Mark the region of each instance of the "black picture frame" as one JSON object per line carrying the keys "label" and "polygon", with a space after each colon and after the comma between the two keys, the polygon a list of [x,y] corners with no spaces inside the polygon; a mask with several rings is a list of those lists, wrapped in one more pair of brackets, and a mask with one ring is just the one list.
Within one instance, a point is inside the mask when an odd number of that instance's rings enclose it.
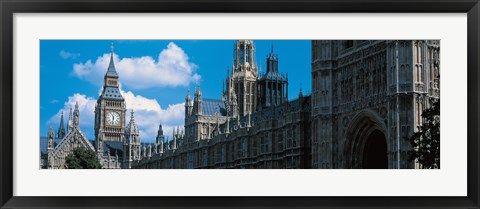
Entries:
{"label": "black picture frame", "polygon": [[[228,1],[216,0],[94,0],[87,1],[45,0],[0,0],[1,18],[1,51],[0,62],[1,66],[0,115],[2,123],[0,131],[0,208],[186,208],[370,208],[374,207],[381,208],[479,208],[479,137],[478,117],[479,113],[479,55],[479,19],[480,7],[479,0],[420,0],[410,1],[388,0],[335,0],[232,0]],[[27,197],[13,196],[13,120],[13,111],[15,107],[13,103],[13,35],[13,14],[18,13],[93,13],[199,13],[203,12],[222,13],[256,13],[260,12],[275,13],[285,12],[290,13],[403,13],[468,13],[468,128],[468,195],[464,197],[305,197]]]}

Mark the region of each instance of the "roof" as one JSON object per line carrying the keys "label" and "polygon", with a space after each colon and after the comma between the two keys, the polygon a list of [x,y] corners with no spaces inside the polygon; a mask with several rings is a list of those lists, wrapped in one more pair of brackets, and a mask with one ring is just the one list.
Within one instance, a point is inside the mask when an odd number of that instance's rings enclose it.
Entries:
{"label": "roof", "polygon": [[120,91],[118,87],[114,87],[106,86],[104,90],[102,96],[102,98],[109,99],[120,100],[124,100],[123,96],[122,96]]}
{"label": "roof", "polygon": [[69,150],[68,145],[68,144],[75,143],[82,145],[86,148],[91,150],[94,151],[95,149],[93,145],[89,139],[85,136],[79,128],[78,126],[74,126],[72,130],[68,132],[66,136],[59,142],[58,146],[55,146],[54,154],[66,149],[67,151]]}
{"label": "roof", "polygon": [[278,80],[282,81],[286,81],[287,80],[285,75],[282,74],[278,72],[274,72],[270,71],[271,72],[268,72],[261,77],[261,79]]}
{"label": "roof", "polygon": [[114,62],[113,59],[113,54],[112,52],[109,65],[107,71],[106,76],[114,77],[118,77],[118,74],[115,68]]}
{"label": "roof", "polygon": [[203,99],[202,102],[202,114],[205,115],[210,116],[214,116],[216,111],[217,112],[218,112],[220,117],[221,116],[227,115],[226,114],[225,104],[220,100],[210,99]]}

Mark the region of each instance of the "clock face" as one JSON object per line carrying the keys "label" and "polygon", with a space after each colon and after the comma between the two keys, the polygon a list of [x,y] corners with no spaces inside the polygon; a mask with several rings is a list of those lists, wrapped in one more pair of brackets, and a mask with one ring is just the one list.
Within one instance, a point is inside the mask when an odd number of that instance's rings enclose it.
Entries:
{"label": "clock face", "polygon": [[109,112],[106,119],[107,119],[107,123],[110,125],[118,125],[120,122],[120,116],[117,112],[111,111],[113,112]]}

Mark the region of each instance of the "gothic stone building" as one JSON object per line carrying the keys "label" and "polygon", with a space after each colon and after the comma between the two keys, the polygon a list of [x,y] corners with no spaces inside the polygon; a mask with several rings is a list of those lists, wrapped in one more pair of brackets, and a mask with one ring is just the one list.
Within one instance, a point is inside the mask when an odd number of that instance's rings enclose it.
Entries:
{"label": "gothic stone building", "polygon": [[[102,168],[130,168],[130,161],[140,159],[140,141],[138,128],[136,127],[132,110],[130,124],[125,128],[125,119],[126,109],[124,99],[120,92],[119,85],[119,77],[114,65],[113,56],[113,45],[112,48],[110,62],[105,75],[103,89],[95,107],[95,142],[89,141],[79,128],[79,120],[80,114],[77,103],[75,106],[75,110],[72,117],[71,109],[67,124],[68,128],[66,133],[63,126],[63,113],[62,113],[56,139],[59,141],[56,145],[52,127],[50,128],[47,139],[47,168],[52,169],[66,168],[65,159],[68,154],[72,153],[74,148],[81,147],[96,152]],[[119,154],[124,156],[119,158]]]}
{"label": "gothic stone building", "polygon": [[227,77],[224,83],[221,100],[209,99],[203,99],[200,87],[195,90],[193,102],[189,91],[185,100],[185,129],[181,131],[175,131],[171,140],[165,145],[162,127],[160,126],[156,144],[147,148],[143,159],[132,164],[134,168],[311,168],[310,127],[310,97],[305,97],[300,93],[299,98],[293,101],[287,102],[287,94],[288,80],[287,75],[278,72],[278,58],[273,51],[267,56],[267,72],[259,75],[255,56],[255,46],[252,40],[243,40],[235,42],[234,49],[234,59],[231,73],[227,69]]}
{"label": "gothic stone building", "polygon": [[299,96],[297,100],[288,102],[285,95],[288,83],[286,77],[278,73],[276,56],[272,52],[267,58],[267,73],[262,76],[257,76],[253,41],[237,41],[234,50],[235,57],[233,71],[226,80],[227,88],[223,90],[222,100],[202,100],[200,88],[196,90],[193,105],[189,94],[186,99],[185,133],[162,153],[149,155],[135,165],[139,168],[337,168],[419,168],[415,162],[408,159],[408,151],[413,150],[406,138],[420,129],[423,123],[421,115],[439,96],[439,41],[430,40],[374,41],[351,40],[339,41],[312,41],[312,97]]}
{"label": "gothic stone building", "polygon": [[[199,85],[195,91],[193,102],[189,90],[185,99],[185,127],[174,129],[171,140],[166,137],[160,124],[155,144],[140,144],[140,136],[132,113],[129,125],[125,127],[125,102],[118,88],[118,77],[112,58],[106,74],[104,88],[95,108],[95,147],[104,168],[319,168],[323,169],[340,168],[420,168],[417,164],[408,160],[407,152],[413,149],[406,138],[419,130],[423,123],[421,116],[423,110],[429,107],[439,96],[439,64],[440,42],[435,40],[386,40],[356,41],[346,40],[330,41],[324,40],[312,41],[312,96],[303,96],[301,89],[297,99],[288,102],[288,75],[280,73],[278,69],[278,56],[273,51],[266,57],[267,67],[266,73],[258,73],[254,43],[248,39],[235,42],[233,53],[234,57],[232,71],[228,69],[220,100],[214,99],[204,99]],[[77,140],[89,146],[78,128],[68,135],[82,136]],[[120,152],[122,157],[111,156],[112,146],[115,153]],[[62,124],[57,132],[64,130]],[[48,136],[53,138],[53,129]]]}
{"label": "gothic stone building", "polygon": [[416,168],[415,162],[408,161],[408,151],[413,150],[406,138],[419,130],[423,123],[421,115],[423,110],[430,107],[433,101],[439,97],[439,41],[428,40],[376,41],[312,41],[312,168]]}

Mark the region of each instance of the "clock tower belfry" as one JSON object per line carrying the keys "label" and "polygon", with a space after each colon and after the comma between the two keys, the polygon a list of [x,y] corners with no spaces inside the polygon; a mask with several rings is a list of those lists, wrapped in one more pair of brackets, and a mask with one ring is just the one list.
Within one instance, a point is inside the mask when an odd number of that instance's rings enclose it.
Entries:
{"label": "clock tower belfry", "polygon": [[119,77],[114,64],[113,53],[113,43],[112,45],[110,62],[104,77],[104,83],[102,92],[97,101],[95,108],[95,132],[96,150],[98,154],[103,154],[103,145],[104,141],[115,141],[124,142],[125,124],[126,123],[125,118],[126,111],[125,100],[120,91],[119,84]]}

